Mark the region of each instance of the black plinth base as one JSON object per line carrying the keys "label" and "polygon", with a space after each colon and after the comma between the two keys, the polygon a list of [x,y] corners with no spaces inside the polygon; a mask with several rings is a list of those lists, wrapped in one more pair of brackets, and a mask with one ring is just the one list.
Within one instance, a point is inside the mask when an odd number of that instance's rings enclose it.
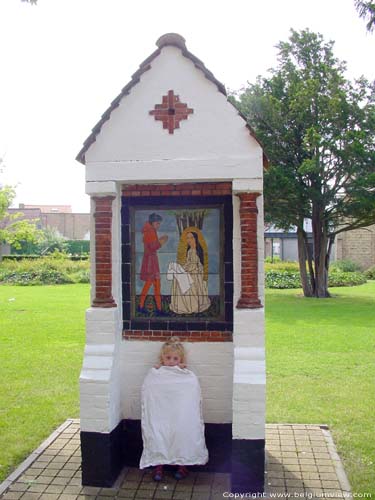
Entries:
{"label": "black plinth base", "polygon": [[[140,420],[128,420],[123,420],[111,433],[81,432],[82,470],[82,482],[83,486],[111,487],[116,480],[123,466],[139,467],[143,446]],[[206,465],[190,467],[193,471],[232,473],[232,492],[241,493],[264,493],[264,474],[265,440],[232,440],[232,424],[215,424],[205,423],[205,437],[209,455],[209,461]]]}
{"label": "black plinth base", "polygon": [[109,433],[83,432],[80,433],[81,441],[82,467],[82,486],[111,487],[116,480],[123,466],[122,435],[122,423],[120,422],[116,428]]}
{"label": "black plinth base", "polygon": [[248,440],[234,439],[232,442],[232,458],[231,491],[234,493],[264,493],[265,456],[265,440],[261,439],[257,440]]}

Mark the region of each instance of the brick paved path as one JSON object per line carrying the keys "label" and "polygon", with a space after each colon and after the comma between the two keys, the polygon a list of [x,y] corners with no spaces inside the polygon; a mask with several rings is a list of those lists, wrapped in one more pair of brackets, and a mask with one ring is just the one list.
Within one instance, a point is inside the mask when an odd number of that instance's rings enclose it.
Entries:
{"label": "brick paved path", "polygon": [[[230,478],[229,474],[215,474],[194,472],[182,481],[176,481],[171,474],[166,474],[165,480],[158,484],[153,481],[150,471],[143,471],[133,468],[124,469],[114,488],[81,487],[79,428],[79,420],[68,420],[41,445],[0,487],[0,499],[42,499],[61,499],[72,500],[117,498],[124,499],[223,500],[223,492],[229,492]],[[275,493],[289,493],[299,498],[315,496],[319,498],[347,498],[350,488],[327,426],[291,424],[266,424],[266,487],[267,497]]]}

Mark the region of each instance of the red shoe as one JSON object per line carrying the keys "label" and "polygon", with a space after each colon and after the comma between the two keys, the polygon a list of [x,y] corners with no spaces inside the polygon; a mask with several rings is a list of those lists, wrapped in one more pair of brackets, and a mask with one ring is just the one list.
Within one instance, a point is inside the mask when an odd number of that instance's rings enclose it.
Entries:
{"label": "red shoe", "polygon": [[179,466],[178,469],[175,474],[174,477],[178,480],[186,478],[189,473],[187,468],[184,466]]}
{"label": "red shoe", "polygon": [[162,480],[163,478],[163,465],[157,465],[155,469],[153,475],[153,477],[154,481],[158,481],[158,482]]}

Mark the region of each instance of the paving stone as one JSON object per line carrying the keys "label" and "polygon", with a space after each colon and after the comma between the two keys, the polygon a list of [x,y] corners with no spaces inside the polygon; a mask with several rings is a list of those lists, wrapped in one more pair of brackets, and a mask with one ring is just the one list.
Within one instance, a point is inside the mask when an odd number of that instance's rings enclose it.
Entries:
{"label": "paving stone", "polygon": [[303,478],[307,480],[310,479],[320,479],[320,476],[318,472],[303,472],[302,474]]}
{"label": "paving stone", "polygon": [[81,479],[77,478],[73,478],[75,477],[71,478],[68,484],[71,485],[78,486],[82,486],[82,482]]}
{"label": "paving stone", "polygon": [[121,487],[124,489],[130,489],[137,490],[139,485],[139,482],[137,481],[129,481],[125,479]]}
{"label": "paving stone", "polygon": [[137,490],[131,489],[120,489],[118,495],[119,498],[123,498],[134,499],[136,494]]}
{"label": "paving stone", "polygon": [[39,484],[35,483],[30,485],[27,491],[27,493],[39,493],[43,492],[46,488],[47,486],[43,484]]}
{"label": "paving stone", "polygon": [[36,484],[40,484],[49,485],[53,479],[55,477],[48,475],[42,474],[37,478],[36,483]]}
{"label": "paving stone", "polygon": [[56,477],[52,480],[51,484],[54,485],[54,484],[58,485],[62,485],[64,486],[68,484],[69,482],[69,478],[63,477]]}
{"label": "paving stone", "polygon": [[302,479],[290,479],[286,478],[285,483],[289,491],[289,487],[295,488],[293,487],[299,487],[303,488],[304,485],[303,484]]}
{"label": "paving stone", "polygon": [[83,486],[82,488],[81,486],[79,493],[89,495],[96,495],[100,493],[101,493],[101,488],[97,487],[95,487]]}
{"label": "paving stone", "polygon": [[155,483],[156,482],[141,482],[138,489],[143,490],[155,490],[157,486]]}
{"label": "paving stone", "polygon": [[300,465],[298,462],[298,460],[297,460],[293,463],[289,463],[285,465],[283,469],[285,473],[286,472],[291,472],[300,471]]}
{"label": "paving stone", "polygon": [[156,493],[152,490],[138,490],[136,493],[135,497],[137,500],[140,499],[150,499],[154,498],[154,493]]}
{"label": "paving stone", "polygon": [[276,486],[285,485],[285,480],[282,478],[270,478],[267,480],[267,484],[270,486]]}
{"label": "paving stone", "polygon": [[172,489],[170,490],[157,489],[154,494],[154,497],[152,498],[159,499],[171,499],[173,494],[173,490]]}
{"label": "paving stone", "polygon": [[282,470],[269,470],[266,477],[269,479],[278,478],[283,478],[284,476],[284,471]]}
{"label": "paving stone", "polygon": [[317,472],[317,466],[313,464],[314,465],[306,464],[301,464],[300,467],[302,472]]}
{"label": "paving stone", "polygon": [[22,497],[22,500],[36,500],[41,498],[44,496],[39,492],[31,492],[27,491]]}
{"label": "paving stone", "polygon": [[[189,492],[174,492],[173,497],[174,500],[190,500],[191,498],[191,493]],[[220,498],[220,500],[223,500],[223,498],[222,494],[218,493],[217,494],[217,498]],[[210,500],[214,500],[214,496],[213,494],[210,498]]]}
{"label": "paving stone", "polygon": [[299,470],[297,471],[286,471],[284,474],[285,479],[302,479],[302,474]]}
{"label": "paving stone", "polygon": [[65,487],[64,492],[65,493],[74,494],[78,495],[81,492],[82,488],[81,486],[69,485]]}
{"label": "paving stone", "polygon": [[[128,468],[120,489],[81,487],[81,462],[79,425],[75,423],[69,426],[31,465],[11,486],[9,490],[2,498],[29,500],[36,498],[46,500],[58,498],[62,500],[100,498],[146,499],[205,500],[222,500],[224,491],[230,491],[230,475],[222,473],[213,474],[202,472],[192,472],[184,481],[178,482],[172,477],[173,471],[166,471],[165,478],[161,485],[152,480],[152,470],[140,470],[136,468]],[[340,486],[325,437],[319,426],[290,424],[266,424],[266,492],[271,493],[309,493],[310,497],[320,498],[334,494],[336,499],[344,498]]]}
{"label": "paving stone", "polygon": [[322,484],[320,480],[318,479],[306,479],[304,478],[303,480],[305,488],[306,487],[318,487],[316,488],[322,487]]}
{"label": "paving stone", "polygon": [[9,499],[16,500],[20,499],[24,492],[9,491],[3,495],[4,500],[5,499]]}
{"label": "paving stone", "polygon": [[118,491],[117,489],[113,488],[102,488],[98,491],[100,492],[92,493],[88,493],[91,494],[97,494],[101,496],[108,497],[114,497],[117,495]]}
{"label": "paving stone", "polygon": [[16,482],[9,486],[9,491],[21,492],[25,492],[29,487],[29,485],[28,483],[20,482]]}
{"label": "paving stone", "polygon": [[340,487],[340,483],[338,481],[324,480],[323,483],[323,488],[326,489],[332,489],[336,488],[339,489]]}
{"label": "paving stone", "polygon": [[47,493],[60,494],[63,492],[64,488],[63,486],[59,485],[52,485],[52,484],[48,486],[45,491]]}

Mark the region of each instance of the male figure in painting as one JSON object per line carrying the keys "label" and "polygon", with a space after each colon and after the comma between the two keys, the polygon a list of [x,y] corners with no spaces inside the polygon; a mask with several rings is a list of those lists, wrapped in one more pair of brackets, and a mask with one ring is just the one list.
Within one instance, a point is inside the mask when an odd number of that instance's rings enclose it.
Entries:
{"label": "male figure in painting", "polygon": [[145,282],[141,293],[138,311],[142,313],[148,313],[144,306],[147,293],[152,285],[154,288],[154,295],[156,306],[156,315],[160,316],[163,315],[162,309],[161,298],[160,273],[157,251],[167,242],[168,236],[164,235],[159,238],[157,234],[157,231],[161,225],[162,217],[155,213],[150,214],[148,222],[145,223],[142,230],[143,234],[144,251],[140,275],[140,279]]}

